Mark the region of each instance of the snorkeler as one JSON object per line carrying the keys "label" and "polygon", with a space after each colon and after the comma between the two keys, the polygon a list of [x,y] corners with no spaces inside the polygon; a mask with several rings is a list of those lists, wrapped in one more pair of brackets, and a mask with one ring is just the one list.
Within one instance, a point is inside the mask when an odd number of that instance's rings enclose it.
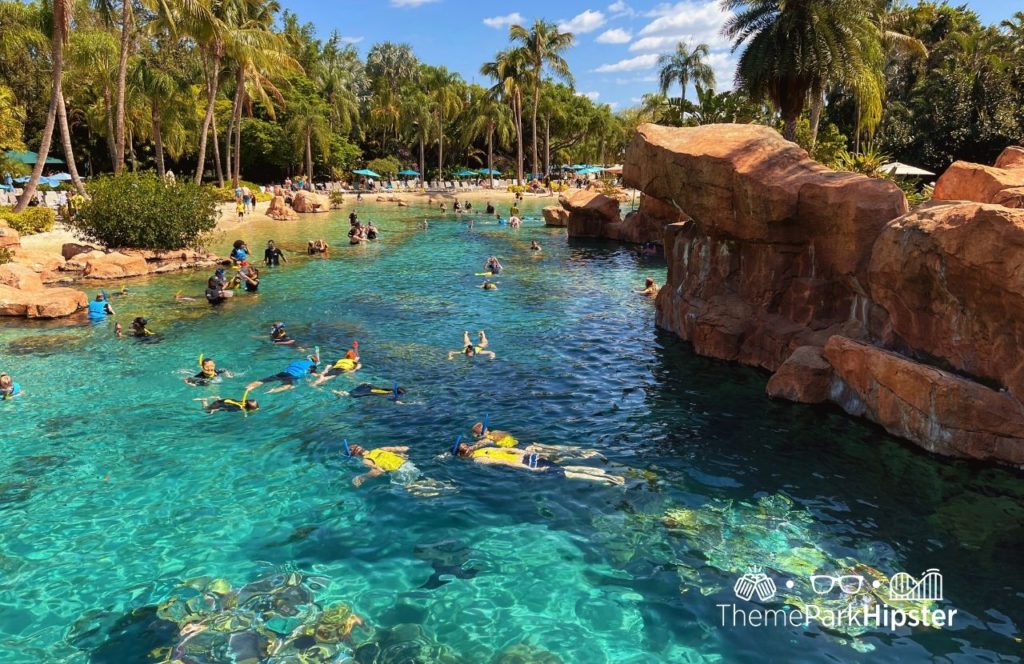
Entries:
{"label": "snorkeler", "polygon": [[283,322],[276,322],[273,326],[270,335],[270,339],[274,345],[291,345],[295,343],[295,340],[288,335]]}
{"label": "snorkeler", "polygon": [[220,383],[224,377],[230,378],[234,375],[225,369],[217,368],[215,360],[211,358],[204,358],[200,355],[200,372],[195,375],[184,379],[187,384],[195,386],[207,386],[213,383]]}
{"label": "snorkeler", "polygon": [[358,341],[353,341],[352,347],[346,352],[345,356],[337,361],[323,372],[317,380],[311,385],[314,387],[319,385],[340,375],[354,372],[362,368],[358,351]]}
{"label": "snorkeler", "polygon": [[367,383],[362,383],[352,390],[348,392],[335,391],[336,394],[358,398],[372,396],[391,397],[397,399],[397,397],[406,394],[406,388],[397,386],[389,388],[377,386]]}
{"label": "snorkeler", "polygon": [[98,321],[103,320],[109,315],[113,315],[116,313],[110,305],[105,293],[95,295],[95,300],[89,303],[88,310],[88,318],[92,321]]}
{"label": "snorkeler", "polygon": [[488,349],[489,342],[484,331],[482,330],[478,332],[479,344],[474,346],[470,340],[468,331],[464,331],[463,344],[462,349],[448,352],[449,361],[458,355],[464,355],[468,357],[473,357],[477,355],[489,356],[492,360],[496,358],[496,354]]}
{"label": "snorkeler", "polygon": [[530,248],[531,251],[541,251],[542,247],[541,246],[537,240],[532,240]]}
{"label": "snorkeler", "polygon": [[486,428],[484,423],[476,422],[471,429],[471,433],[473,437],[477,442],[476,448],[491,445],[502,447],[514,447],[518,444],[518,440],[508,432]]}
{"label": "snorkeler", "polygon": [[475,449],[467,443],[459,443],[458,439],[451,452],[458,458],[467,459],[479,464],[488,465],[497,465],[536,472],[544,472],[565,478],[595,481],[618,486],[624,485],[625,481],[623,477],[608,474],[605,470],[586,466],[560,466],[537,453],[515,448],[484,447]]}
{"label": "snorkeler", "polygon": [[406,480],[414,480],[420,473],[405,455],[409,451],[409,446],[396,446],[382,447],[368,450],[358,445],[349,446],[346,440],[345,445],[345,456],[360,458],[370,471],[353,479],[353,485],[359,488],[365,480],[377,477],[386,473],[393,473],[401,470]]}
{"label": "snorkeler", "polygon": [[501,273],[503,267],[499,261],[496,256],[490,256],[486,261],[484,269],[489,272],[493,275],[497,275]]}
{"label": "snorkeler", "polygon": [[246,386],[247,391],[254,389],[264,384],[279,382],[280,386],[268,391],[268,393],[276,393],[294,388],[299,381],[310,375],[318,375],[317,370],[320,358],[316,355],[310,355],[306,359],[294,361],[283,371],[276,374],[251,383]]}
{"label": "snorkeler", "polygon": [[148,320],[140,316],[135,318],[131,323],[132,333],[133,336],[139,338],[150,338],[157,335],[148,329]]}
{"label": "snorkeler", "polygon": [[634,292],[650,297],[657,296],[659,288],[653,278],[645,278],[645,288]]}
{"label": "snorkeler", "polygon": [[493,282],[486,278],[481,287],[484,290],[497,290],[498,288],[497,284]]}
{"label": "snorkeler", "polygon": [[[566,459],[594,459],[605,460],[605,456],[596,450],[574,446],[552,445],[533,442],[522,448],[526,452],[538,454],[556,462]],[[484,422],[476,422],[471,429],[471,434],[475,441],[470,447],[470,451],[490,447],[508,448],[519,446],[519,441],[511,433],[486,427],[486,417]]]}
{"label": "snorkeler", "polygon": [[13,379],[6,373],[0,373],[0,400],[9,400],[15,397],[20,396],[23,392],[19,384],[13,381]]}
{"label": "snorkeler", "polygon": [[219,397],[214,397],[212,402],[207,398],[197,399],[203,402],[203,408],[209,415],[222,410],[229,412],[252,412],[259,409],[259,403],[255,400],[244,398],[241,400],[223,399]]}

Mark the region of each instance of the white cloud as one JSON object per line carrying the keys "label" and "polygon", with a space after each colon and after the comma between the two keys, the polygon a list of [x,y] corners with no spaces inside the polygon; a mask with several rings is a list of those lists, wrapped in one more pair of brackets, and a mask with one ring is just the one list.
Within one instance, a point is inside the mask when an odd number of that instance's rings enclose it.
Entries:
{"label": "white cloud", "polygon": [[523,17],[519,12],[514,12],[507,15],[490,17],[483,19],[483,23],[487,26],[493,28],[500,28],[513,25],[514,24],[521,24],[525,21]]}
{"label": "white cloud", "polygon": [[645,83],[650,83],[658,81],[657,75],[653,74],[638,76],[640,75],[636,75],[628,77],[618,77],[613,80],[616,85],[630,85],[642,82]]}
{"label": "white cloud", "polygon": [[622,29],[616,28],[605,31],[596,38],[596,42],[610,44],[620,44],[627,43],[633,38],[629,31]]}
{"label": "white cloud", "polygon": [[725,90],[731,90],[733,86],[737,61],[733,54],[728,51],[712,52],[707,61],[714,71],[716,80],[716,91],[721,92]]}
{"label": "white cloud", "polygon": [[338,38],[341,43],[350,44],[356,44],[364,40],[364,36],[342,36]]}
{"label": "white cloud", "polygon": [[651,68],[655,66],[658,58],[658,54],[646,54],[622,60],[618,62],[600,65],[594,71],[600,73],[612,73],[617,72],[632,71]]}
{"label": "white cloud", "polygon": [[588,92],[578,92],[577,95],[588,98],[592,101],[596,101],[600,96],[600,92],[594,91]]}
{"label": "white cloud", "polygon": [[396,7],[416,7],[433,2],[435,2],[438,0],[390,0],[391,6]]}
{"label": "white cloud", "polygon": [[610,102],[607,104],[613,111],[615,110],[620,106],[619,102]]}
{"label": "white cloud", "polygon": [[631,16],[636,13],[627,3],[622,0],[618,0],[608,6],[608,11],[614,16]]}
{"label": "white cloud", "polygon": [[564,32],[570,32],[578,34],[584,34],[595,30],[602,26],[606,21],[604,14],[602,12],[593,10],[587,10],[570,19],[561,19],[558,24],[558,29]]}
{"label": "white cloud", "polygon": [[661,5],[650,14],[656,18],[640,30],[641,38],[630,46],[631,51],[665,52],[674,49],[678,41],[693,44],[706,43],[713,48],[727,48],[730,42],[720,32],[731,14],[721,8],[717,1],[703,2],[680,2],[673,5]]}

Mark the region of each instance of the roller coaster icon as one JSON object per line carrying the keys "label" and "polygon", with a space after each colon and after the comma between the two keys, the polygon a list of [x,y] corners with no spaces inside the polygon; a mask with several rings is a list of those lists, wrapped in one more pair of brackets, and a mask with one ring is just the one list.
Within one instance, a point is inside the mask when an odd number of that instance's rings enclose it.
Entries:
{"label": "roller coaster icon", "polygon": [[905,600],[916,601],[943,601],[943,578],[938,569],[929,569],[916,581],[911,575],[905,572],[900,572],[892,576],[889,585],[889,600],[901,601]]}

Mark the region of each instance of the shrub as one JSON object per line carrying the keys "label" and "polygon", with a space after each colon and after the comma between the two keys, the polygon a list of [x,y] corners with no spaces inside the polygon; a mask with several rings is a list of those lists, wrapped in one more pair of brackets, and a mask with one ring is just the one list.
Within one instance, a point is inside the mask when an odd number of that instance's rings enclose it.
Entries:
{"label": "shrub", "polygon": [[371,160],[367,165],[367,168],[381,175],[386,179],[394,176],[402,169],[401,164],[395,157],[385,157]]}
{"label": "shrub", "polygon": [[[218,202],[235,202],[234,188],[230,184],[224,187],[209,186],[215,192]],[[260,191],[260,186],[248,181],[240,180],[239,186],[244,187],[248,187],[251,193],[255,194],[257,202],[268,202],[273,198],[272,194]]]}
{"label": "shrub", "polygon": [[329,197],[330,205],[332,209],[338,209],[342,207],[344,203],[344,196],[343,192],[339,191],[330,191]]}
{"label": "shrub", "polygon": [[19,213],[13,212],[13,208],[7,207],[0,207],[0,218],[22,235],[30,235],[53,230],[57,214],[52,209],[45,207],[30,207]]}
{"label": "shrub", "polygon": [[4,247],[0,247],[0,265],[12,262],[14,259],[14,255],[8,248]]}
{"label": "shrub", "polygon": [[181,181],[169,186],[154,173],[125,173],[117,176],[103,176],[90,183],[88,188],[92,198],[84,203],[79,215],[69,223],[84,239],[100,243],[109,247],[122,247],[161,250],[173,250],[197,245],[202,235],[216,227],[217,199],[213,189]]}

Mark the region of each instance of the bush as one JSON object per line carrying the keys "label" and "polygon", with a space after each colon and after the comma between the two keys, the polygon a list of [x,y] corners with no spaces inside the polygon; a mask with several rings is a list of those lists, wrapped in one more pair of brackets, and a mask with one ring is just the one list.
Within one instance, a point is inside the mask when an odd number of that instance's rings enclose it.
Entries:
{"label": "bush", "polygon": [[116,176],[101,176],[87,187],[92,198],[83,204],[80,214],[69,223],[84,239],[100,243],[108,247],[162,250],[174,250],[197,245],[202,235],[216,227],[217,209],[216,193],[210,188],[183,181],[168,185],[154,173],[126,173]]}
{"label": "bush", "polygon": [[[251,193],[255,194],[257,202],[268,202],[273,198],[272,194],[260,191],[260,186],[248,181],[240,180],[238,185],[244,187],[248,187]],[[215,192],[218,202],[235,202],[234,188],[229,184],[224,188],[213,186],[209,187]]]}
{"label": "bush", "polygon": [[371,160],[367,165],[367,168],[381,175],[386,179],[393,177],[402,169],[401,164],[398,160],[393,157],[385,157]]}
{"label": "bush", "polygon": [[56,217],[55,211],[46,207],[30,207],[19,213],[13,212],[13,208],[7,207],[0,207],[0,218],[22,235],[30,235],[50,231],[54,228]]}
{"label": "bush", "polygon": [[0,247],[0,265],[10,263],[14,260],[14,255],[8,248],[4,247]]}
{"label": "bush", "polygon": [[338,209],[342,207],[344,203],[344,196],[343,192],[339,191],[331,191],[329,194],[330,205],[332,209]]}

